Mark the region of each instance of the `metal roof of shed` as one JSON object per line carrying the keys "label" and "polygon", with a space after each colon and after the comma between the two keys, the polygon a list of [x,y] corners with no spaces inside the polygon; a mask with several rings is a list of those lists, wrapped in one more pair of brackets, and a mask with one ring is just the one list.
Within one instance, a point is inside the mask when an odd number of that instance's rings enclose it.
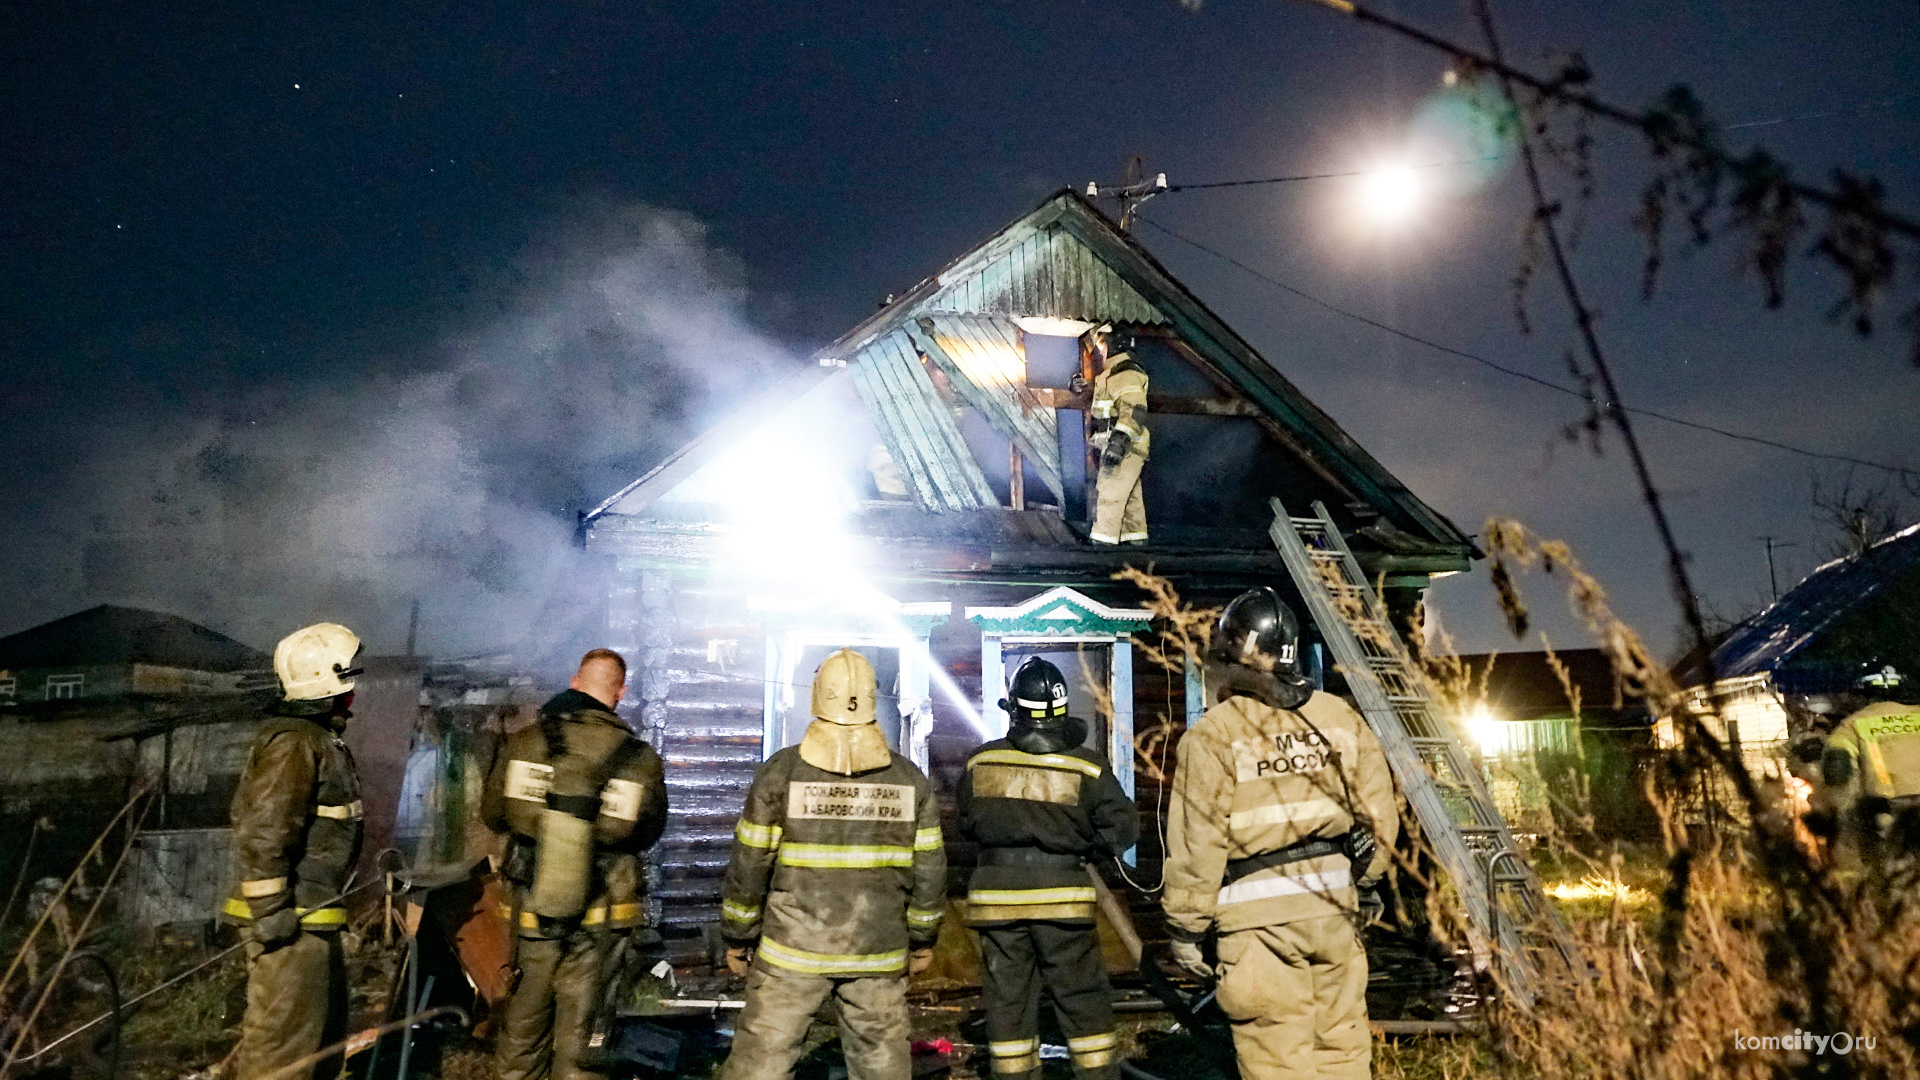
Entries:
{"label": "metal roof of shed", "polygon": [[1735,678],[1776,671],[1847,615],[1907,574],[1920,571],[1920,523],[1879,542],[1856,557],[1831,561],[1814,570],[1773,604],[1740,626],[1713,651],[1713,670],[1718,679]]}

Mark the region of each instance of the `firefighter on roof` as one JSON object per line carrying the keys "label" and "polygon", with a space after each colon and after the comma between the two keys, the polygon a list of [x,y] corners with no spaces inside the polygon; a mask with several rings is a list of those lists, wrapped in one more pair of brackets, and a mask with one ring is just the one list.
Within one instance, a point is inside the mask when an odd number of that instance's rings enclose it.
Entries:
{"label": "firefighter on roof", "polygon": [[910,1072],[906,978],[929,965],[945,906],[946,864],[938,807],[931,783],[909,760],[891,751],[874,721],[876,684],[873,666],[857,652],[843,649],[826,658],[815,675],[812,698],[813,721],[799,746],[780,749],[757,771],[739,823],[723,890],[722,925],[730,971],[746,977],[745,1005],[721,1080],[774,1080],[791,1077],[816,1010],[833,998],[850,1080],[906,1080]]}
{"label": "firefighter on roof", "polygon": [[[342,900],[362,841],[362,815],[356,766],[340,736],[350,716],[360,639],[344,626],[323,622],[295,632],[278,643],[273,659],[283,698],[268,708],[269,718],[257,735],[231,805],[236,885],[221,911],[223,921],[246,927],[248,964],[247,1000],[236,1059],[238,1080],[254,1080],[311,1054],[345,1036],[347,991],[339,932],[348,922]],[[317,1071],[330,1077],[340,1069],[338,1057],[322,1062]],[[305,1080],[317,1072],[310,1067],[292,1080]]]}
{"label": "firefighter on roof", "polygon": [[1091,442],[1101,452],[1096,482],[1096,511],[1088,539],[1101,544],[1143,543],[1149,538],[1142,489],[1142,472],[1149,455],[1150,433],[1145,424],[1149,378],[1143,367],[1124,350],[1108,353],[1109,345],[1102,340],[1097,348],[1104,356],[1103,366],[1093,384],[1090,414],[1093,428]]}
{"label": "firefighter on roof", "polygon": [[501,869],[511,898],[505,913],[516,933],[513,989],[499,1016],[495,1055],[501,1080],[576,1080],[597,1076],[597,1062],[586,1052],[618,937],[642,923],[640,853],[657,841],[665,826],[667,805],[661,758],[614,713],[626,687],[626,661],[609,649],[587,652],[569,687],[542,706],[538,721],[507,737],[487,780],[481,811],[490,829],[510,835]]}
{"label": "firefighter on roof", "polygon": [[1094,925],[1094,896],[1085,863],[1120,857],[1138,838],[1137,812],[1102,756],[1083,747],[1087,723],[1068,714],[1068,685],[1055,665],[1033,656],[1019,668],[1001,705],[1011,719],[1008,737],[985,744],[970,758],[955,795],[962,834],[981,844],[969,891],[969,922],[978,929],[985,968],[984,993],[992,1073],[996,1080],[1025,1080],[1039,1076],[1039,1009],[1044,986],[1067,1044],[1075,1077],[1104,1080],[1118,1073],[1111,993]]}
{"label": "firefighter on roof", "polygon": [[[1364,720],[1341,699],[1315,690],[1295,670],[1298,630],[1291,612],[1269,588],[1256,588],[1232,600],[1219,619],[1204,677],[1208,694],[1217,702],[1180,740],[1169,816],[1164,901],[1176,961],[1203,980],[1218,976],[1218,1002],[1232,1022],[1235,1048],[1245,1080],[1300,1077],[1365,1078],[1369,1073],[1371,1043],[1366,1014],[1367,961],[1358,932],[1359,890],[1382,876],[1399,827],[1394,790],[1382,749]],[[1216,935],[1218,968],[1205,958],[1202,947],[1209,934]]]}

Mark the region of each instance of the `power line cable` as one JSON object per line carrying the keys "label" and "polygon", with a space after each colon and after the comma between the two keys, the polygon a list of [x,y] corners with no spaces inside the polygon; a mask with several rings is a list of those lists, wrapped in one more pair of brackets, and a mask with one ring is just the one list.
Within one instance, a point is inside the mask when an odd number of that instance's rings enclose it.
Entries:
{"label": "power line cable", "polygon": [[1724,130],[1741,130],[1815,119],[1822,119],[1855,113],[1891,108],[1920,100],[1920,95],[1910,95],[1833,110],[1725,125]]}
{"label": "power line cable", "polygon": [[[1137,219],[1170,237],[1221,260],[1265,283],[1334,313],[1440,352],[1475,362],[1496,371],[1587,402],[1596,400],[1588,392],[1509,367],[1479,355],[1446,345],[1339,306],[1269,276],[1239,260],[1207,245],[1189,238],[1155,221],[1143,217]],[[1740,441],[1752,443],[1815,459],[1828,460],[1881,470],[1903,477],[1920,477],[1920,471],[1846,455],[1811,450],[1776,440],[1729,430],[1640,407],[1621,406],[1626,412]]]}

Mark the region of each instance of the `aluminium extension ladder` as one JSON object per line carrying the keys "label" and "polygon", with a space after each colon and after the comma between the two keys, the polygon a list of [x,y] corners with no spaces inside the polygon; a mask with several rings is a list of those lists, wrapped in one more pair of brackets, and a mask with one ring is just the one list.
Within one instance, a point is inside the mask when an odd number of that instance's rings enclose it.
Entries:
{"label": "aluminium extension ladder", "polygon": [[1542,975],[1575,971],[1572,941],[1487,793],[1480,774],[1453,729],[1439,713],[1424,683],[1410,668],[1411,661],[1381,602],[1322,503],[1314,502],[1314,518],[1290,518],[1279,499],[1270,500],[1276,516],[1270,534],[1372,730],[1378,738],[1425,837],[1466,908],[1471,947],[1477,962],[1497,961],[1507,991],[1522,1005],[1530,1004]]}

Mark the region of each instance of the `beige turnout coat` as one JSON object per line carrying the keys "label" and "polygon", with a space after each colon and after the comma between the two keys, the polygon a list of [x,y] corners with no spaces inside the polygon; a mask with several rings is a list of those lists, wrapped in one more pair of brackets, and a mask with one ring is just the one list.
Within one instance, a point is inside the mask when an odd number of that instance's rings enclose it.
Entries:
{"label": "beige turnout coat", "polygon": [[[1362,717],[1341,698],[1318,691],[1297,710],[1279,710],[1248,696],[1232,696],[1212,707],[1181,739],[1169,817],[1164,908],[1171,924],[1194,938],[1211,928],[1226,933],[1354,911],[1358,884],[1369,884],[1384,872],[1399,825],[1392,779],[1380,745]],[[1370,822],[1378,844],[1369,866],[1358,869],[1340,852],[1260,870],[1229,884],[1224,881],[1229,861],[1274,852],[1305,840],[1340,840],[1359,815]]]}

